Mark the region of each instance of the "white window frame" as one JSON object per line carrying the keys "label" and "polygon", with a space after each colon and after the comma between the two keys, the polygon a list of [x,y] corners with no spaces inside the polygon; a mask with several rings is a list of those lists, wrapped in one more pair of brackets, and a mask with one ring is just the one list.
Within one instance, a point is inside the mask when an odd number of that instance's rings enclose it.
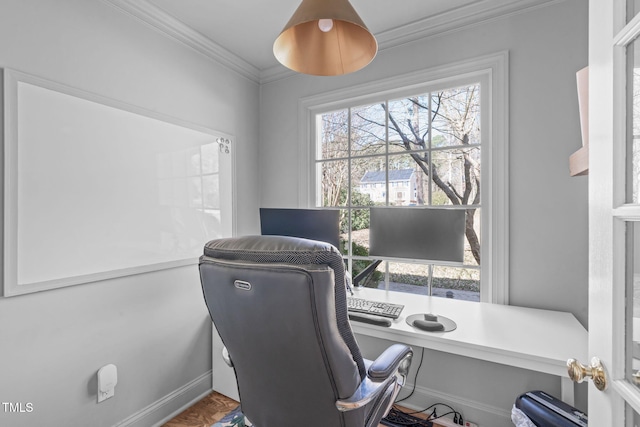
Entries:
{"label": "white window frame", "polygon": [[315,207],[317,172],[315,166],[315,154],[316,116],[322,113],[363,105],[383,99],[393,99],[429,91],[454,87],[460,83],[466,83],[473,79],[481,84],[481,113],[482,169],[481,192],[482,197],[481,242],[482,259],[480,285],[481,301],[502,304],[509,304],[509,219],[508,110],[508,51],[494,54],[350,87],[300,99],[298,113],[300,149],[299,154],[299,207]]}

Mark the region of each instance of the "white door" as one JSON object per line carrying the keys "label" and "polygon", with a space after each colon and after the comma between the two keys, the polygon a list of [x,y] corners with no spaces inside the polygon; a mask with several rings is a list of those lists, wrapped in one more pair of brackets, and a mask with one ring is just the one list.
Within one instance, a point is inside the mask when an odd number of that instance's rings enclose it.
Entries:
{"label": "white door", "polygon": [[640,367],[640,286],[633,286],[640,276],[640,79],[634,75],[640,75],[640,0],[589,0],[589,273],[589,354],[602,360],[606,377],[606,387],[603,392],[597,389],[594,382],[590,382],[588,407],[589,425],[600,426],[640,426],[640,382],[633,380]]}

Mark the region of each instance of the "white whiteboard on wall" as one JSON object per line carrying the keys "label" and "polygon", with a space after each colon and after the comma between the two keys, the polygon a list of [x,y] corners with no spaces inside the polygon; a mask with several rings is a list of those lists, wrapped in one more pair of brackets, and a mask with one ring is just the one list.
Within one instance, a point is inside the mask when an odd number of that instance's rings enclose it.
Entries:
{"label": "white whiteboard on wall", "polygon": [[11,70],[4,69],[4,297],[196,263],[206,242],[214,238],[231,236],[233,232],[233,147],[231,136]]}

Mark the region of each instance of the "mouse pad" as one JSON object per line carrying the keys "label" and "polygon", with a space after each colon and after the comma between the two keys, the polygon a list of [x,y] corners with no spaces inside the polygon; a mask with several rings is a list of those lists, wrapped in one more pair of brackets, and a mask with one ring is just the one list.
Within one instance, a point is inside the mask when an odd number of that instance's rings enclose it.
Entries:
{"label": "mouse pad", "polygon": [[[441,323],[444,327],[444,330],[436,331],[432,332],[449,332],[454,330],[457,328],[457,324],[452,320],[448,318],[443,316],[437,315],[437,322]],[[406,322],[411,326],[413,326],[413,321],[419,319],[424,320],[425,318],[423,313],[420,313],[411,315],[406,318]],[[425,332],[430,332],[426,331],[413,327],[418,330]]]}

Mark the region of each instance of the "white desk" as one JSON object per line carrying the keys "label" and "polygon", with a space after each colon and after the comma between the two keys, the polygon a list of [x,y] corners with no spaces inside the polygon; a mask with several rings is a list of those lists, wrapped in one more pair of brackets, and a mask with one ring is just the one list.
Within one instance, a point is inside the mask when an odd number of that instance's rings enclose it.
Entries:
{"label": "white desk", "polygon": [[[488,361],[555,375],[561,377],[561,399],[572,405],[574,401],[574,385],[568,377],[566,365],[567,359],[587,360],[587,331],[571,313],[465,301],[365,288],[354,289],[355,297],[379,301],[385,301],[406,305],[400,317],[388,328],[355,321],[351,322],[353,331],[360,334]],[[415,313],[432,313],[450,318],[457,323],[457,329],[450,332],[427,332],[416,329],[406,323],[406,317]]]}

